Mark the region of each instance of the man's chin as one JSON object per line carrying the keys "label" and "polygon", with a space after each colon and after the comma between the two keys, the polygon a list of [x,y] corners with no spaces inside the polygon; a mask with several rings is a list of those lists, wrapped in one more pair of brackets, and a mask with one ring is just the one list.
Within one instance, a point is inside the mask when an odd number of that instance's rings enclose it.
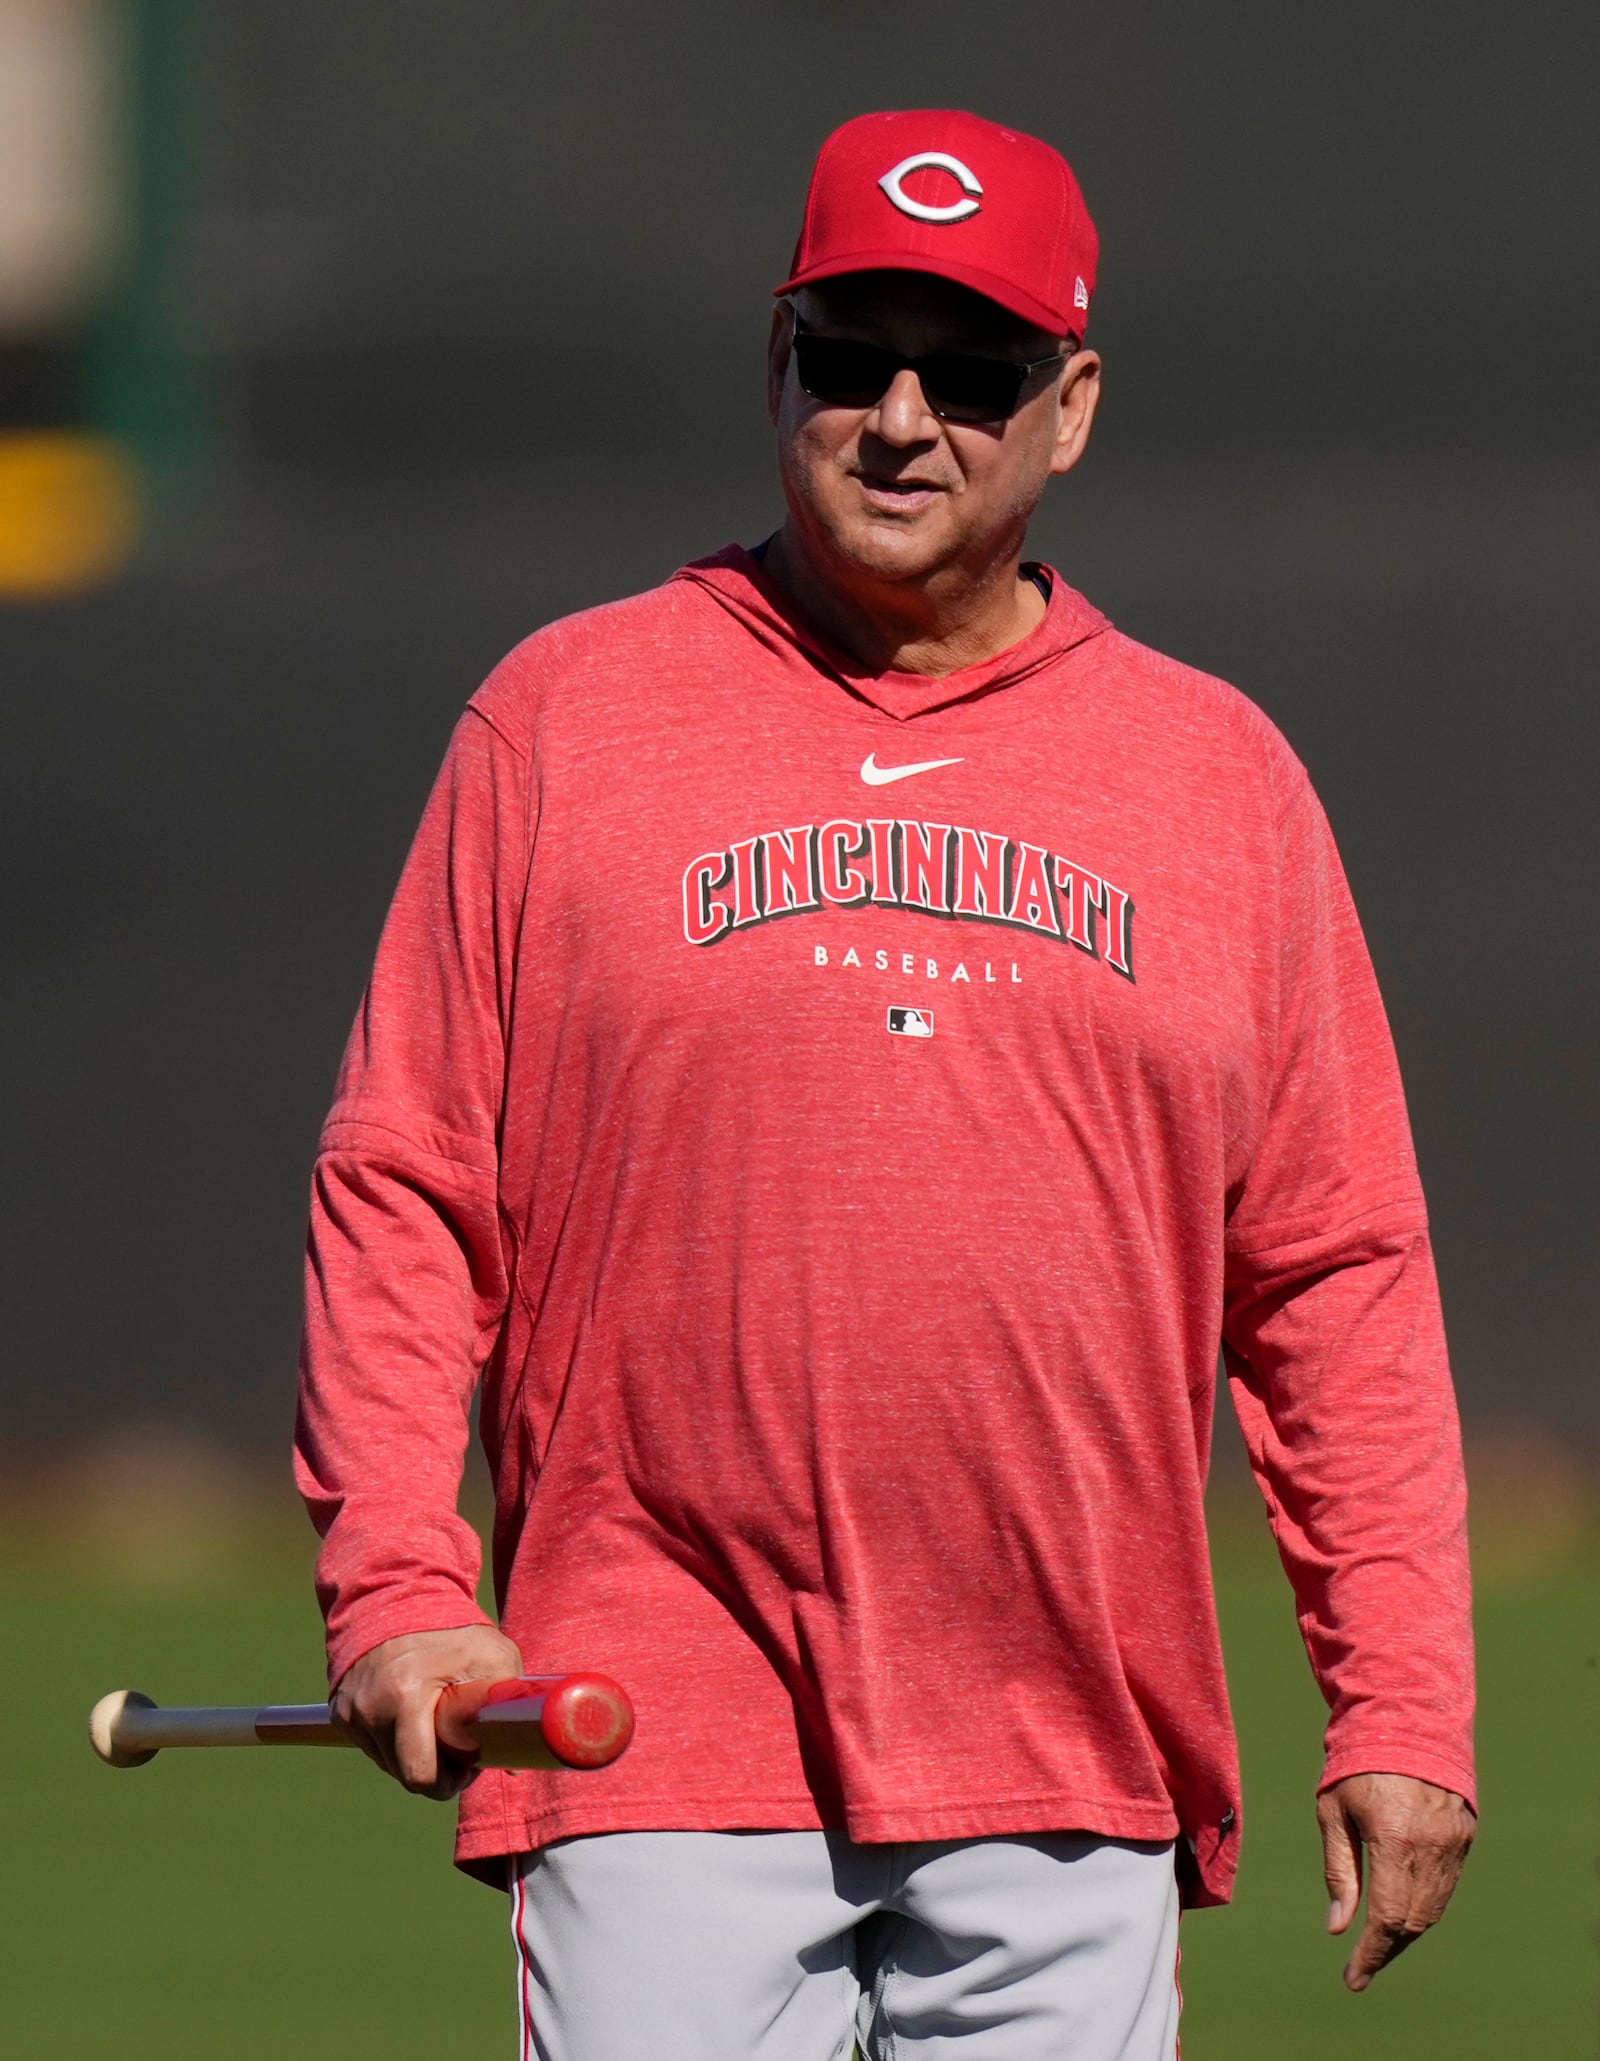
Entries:
{"label": "man's chin", "polygon": [[954,552],[945,525],[936,519],[941,510],[930,510],[915,515],[874,517],[849,521],[833,531],[834,547],[861,572],[880,580],[900,582],[922,578],[939,569]]}

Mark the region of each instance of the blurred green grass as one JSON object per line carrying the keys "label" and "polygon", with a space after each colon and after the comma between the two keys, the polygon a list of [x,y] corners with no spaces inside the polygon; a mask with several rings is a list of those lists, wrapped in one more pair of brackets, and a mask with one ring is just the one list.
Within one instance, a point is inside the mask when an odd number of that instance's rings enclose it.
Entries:
{"label": "blurred green grass", "polygon": [[[138,1685],[168,1704],[317,1697],[319,1635],[302,1557],[276,1552],[212,1585],[120,1586],[103,1575],[15,1564],[0,1569],[0,1624],[10,1661],[6,1752],[0,1759],[7,1864],[0,1873],[0,1939],[8,1969],[0,2047],[9,2060],[259,2061],[404,2061],[513,2053],[512,1969],[502,1899],[456,1875],[448,1863],[450,1813],[394,1792],[366,1763],[343,1755],[168,1754],[140,1771],[116,1774],[95,1764],[82,1735],[86,1709],[108,1687]],[[1483,1694],[1480,1743],[1486,1826],[1450,1919],[1362,1998],[1349,1997],[1337,1979],[1345,1948],[1323,1935],[1319,1852],[1311,1806],[1322,1714],[1295,1632],[1288,1591],[1262,1534],[1219,1549],[1219,1593],[1245,1764],[1245,1862],[1236,1905],[1184,1921],[1185,2061],[1334,2061],[1449,2056],[1451,2061],[1589,2061],[1595,2054],[1595,1747],[1600,1706],[1593,1568],[1584,1558],[1485,1592],[1479,1607]]]}
{"label": "blurred green grass", "polygon": [[1298,1641],[1287,1584],[1265,1547],[1224,1558],[1218,1570],[1219,1601],[1243,1763],[1246,1830],[1235,1904],[1187,1918],[1183,1927],[1184,2061],[1345,2061],[1358,2049],[1365,2061],[1592,2061],[1599,2054],[1596,1865],[1600,1850],[1600,1670],[1595,1571],[1590,1554],[1503,1587],[1480,1579],[1478,1595],[1480,1836],[1447,1918],[1357,1998],[1338,1979],[1350,1945],[1323,1932],[1326,1904],[1313,1802],[1324,1710]]}

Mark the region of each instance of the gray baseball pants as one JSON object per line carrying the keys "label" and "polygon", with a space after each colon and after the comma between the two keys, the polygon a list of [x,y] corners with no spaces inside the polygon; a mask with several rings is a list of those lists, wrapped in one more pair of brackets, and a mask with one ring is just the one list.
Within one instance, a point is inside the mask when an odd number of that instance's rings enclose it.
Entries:
{"label": "gray baseball pants", "polygon": [[1171,1844],[1113,1841],[1091,1834],[1061,1833],[891,1844],[854,1844],[841,1831],[621,1832],[570,1839],[509,1860],[522,2027],[521,2061],[847,2061],[857,2040],[865,2061],[1174,2061],[1178,2046],[1178,1905]]}

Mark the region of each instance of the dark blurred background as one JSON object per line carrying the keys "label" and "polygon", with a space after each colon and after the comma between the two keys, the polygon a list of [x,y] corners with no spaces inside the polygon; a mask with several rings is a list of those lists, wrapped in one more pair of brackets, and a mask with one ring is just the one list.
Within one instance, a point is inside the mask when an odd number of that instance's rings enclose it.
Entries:
{"label": "dark blurred background", "polygon": [[1269,711],[1308,763],[1340,836],[1395,1025],[1428,1183],[1460,1386],[1470,1418],[1557,1460],[1594,1442],[1595,1230],[1597,434],[1596,10],[1573,0],[1354,0],[1340,8],[1134,0],[1106,9],[897,0],[692,0],[570,8],[301,0],[0,0],[0,274],[0,876],[5,884],[6,1375],[0,1433],[14,1475],[85,1439],[279,1456],[290,1426],[303,1201],[313,1141],[389,892],[456,711],[503,650],[544,620],[639,586],[778,517],[761,395],[768,292],[789,254],[812,153],[837,121],[870,107],[962,104],[1050,138],[1073,159],[1103,233],[1095,332],[1108,388],[1095,450],[1041,513],[1037,546],[1130,633],[1231,679]]}

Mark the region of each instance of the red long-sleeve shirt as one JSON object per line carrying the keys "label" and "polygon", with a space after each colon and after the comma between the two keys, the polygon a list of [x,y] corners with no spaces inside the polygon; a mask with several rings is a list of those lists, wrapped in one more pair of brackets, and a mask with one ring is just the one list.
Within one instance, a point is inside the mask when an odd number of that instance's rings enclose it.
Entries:
{"label": "red long-sleeve shirt", "polygon": [[496,670],[462,718],[397,892],[321,1145],[313,1200],[298,1470],[318,1529],[333,1676],[388,1636],[477,1621],[478,1542],[454,1507],[474,1384],[496,1488],[495,1571],[503,1622],[533,1669],[600,1668],[628,1684],[640,1718],[630,1754],[602,1773],[483,1774],[462,1799],[463,1861],[603,1829],[843,1826],[859,1840],[902,1840],[1069,1827],[1193,1843],[1201,1902],[1227,1896],[1237,1847],[1238,1777],[1201,1516],[1219,1341],[1330,1716],[1326,1778],[1389,1769],[1472,1794],[1470,1637],[1459,1446],[1424,1215],[1392,1045],[1332,840],[1302,769],[1269,721],[1237,692],[1128,640],[1057,579],[1039,629],[1001,657],[942,679],[860,672],[798,624],[748,553],[732,549],[646,594],[547,627]]}

